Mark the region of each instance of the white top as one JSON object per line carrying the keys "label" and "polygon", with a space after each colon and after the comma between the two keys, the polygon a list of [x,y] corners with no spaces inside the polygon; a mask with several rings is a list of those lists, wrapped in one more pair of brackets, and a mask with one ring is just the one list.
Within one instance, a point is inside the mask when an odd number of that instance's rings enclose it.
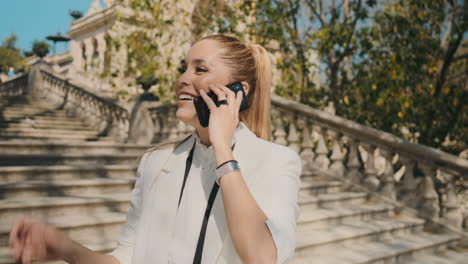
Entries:
{"label": "white top", "polygon": [[[173,148],[161,149],[147,153],[143,156],[137,171],[137,180],[131,195],[131,206],[116,249],[109,253],[118,259],[121,264],[166,263],[188,264],[193,262],[195,252],[209,195],[215,181],[216,162],[212,146],[208,147],[200,143],[197,133],[194,133],[173,152]],[[239,163],[240,171],[252,194],[268,218],[266,223],[273,237],[277,250],[277,263],[283,263],[293,255],[296,243],[295,230],[299,212],[299,208],[297,203],[301,170],[301,161],[299,155],[289,148],[260,139],[241,121],[234,133],[233,142],[235,146],[233,152],[234,157]],[[213,206],[208,223],[202,257],[202,263],[210,264],[217,263],[241,264],[242,262],[231,241],[220,187]],[[184,176],[186,159],[194,143],[195,147],[192,165],[188,176],[179,209],[177,207],[181,188]]]}

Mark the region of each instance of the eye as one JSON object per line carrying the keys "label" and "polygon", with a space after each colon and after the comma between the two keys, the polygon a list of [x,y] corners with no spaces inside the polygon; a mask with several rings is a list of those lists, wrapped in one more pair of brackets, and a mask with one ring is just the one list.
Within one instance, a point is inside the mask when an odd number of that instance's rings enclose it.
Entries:
{"label": "eye", "polygon": [[196,67],[196,72],[206,72],[209,71],[203,68],[197,67]]}
{"label": "eye", "polygon": [[178,69],[179,73],[184,73],[186,69],[183,67],[179,67]]}

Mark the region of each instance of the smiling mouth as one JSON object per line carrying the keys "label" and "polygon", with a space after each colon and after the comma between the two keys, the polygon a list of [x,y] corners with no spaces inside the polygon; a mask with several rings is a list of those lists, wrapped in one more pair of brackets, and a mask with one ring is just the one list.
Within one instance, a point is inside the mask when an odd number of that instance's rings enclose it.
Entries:
{"label": "smiling mouth", "polygon": [[194,96],[186,94],[181,94],[180,96],[179,94],[178,100],[181,101],[192,101],[196,98]]}

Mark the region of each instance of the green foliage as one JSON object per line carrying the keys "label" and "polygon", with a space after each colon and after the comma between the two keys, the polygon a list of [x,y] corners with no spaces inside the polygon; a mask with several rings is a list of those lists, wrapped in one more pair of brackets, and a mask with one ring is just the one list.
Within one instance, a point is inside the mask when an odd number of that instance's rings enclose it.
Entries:
{"label": "green foliage", "polygon": [[[282,71],[282,85],[276,88],[279,94],[299,99],[303,103],[322,108],[332,101],[339,115],[430,146],[441,148],[456,153],[467,147],[468,137],[466,132],[467,114],[467,57],[468,52],[467,31],[468,9],[466,1],[423,0],[419,1],[319,1],[258,1],[257,34],[263,45],[272,39],[279,41],[282,60],[277,63],[278,69]],[[323,80],[319,90],[314,87],[309,75],[311,61],[306,57],[312,50],[320,55],[317,67]],[[458,145],[441,145],[447,137]],[[404,134],[402,127],[408,130]],[[464,42],[465,48],[461,49]]]}
{"label": "green foliage", "polygon": [[[238,1],[234,6],[227,1],[198,0],[193,10],[179,8],[191,2],[187,0],[174,10],[174,1],[129,0],[129,4],[135,13],[130,17],[120,16],[119,21],[138,28],[114,44],[128,47],[128,66],[126,76],[150,76],[154,73],[160,81],[156,95],[164,101],[173,101],[173,89],[179,62],[192,42],[209,33],[221,33],[235,36],[242,40],[260,43],[276,56],[275,66],[282,79],[275,88],[277,93],[315,107],[323,107],[332,102],[340,116],[431,146],[441,148],[455,153],[467,147],[468,137],[467,129],[468,115],[467,107],[468,45],[467,39],[468,9],[467,1],[422,0],[418,1],[350,0],[333,1],[323,0],[274,0]],[[458,144],[442,145],[446,137]]]}
{"label": "green foliage", "polygon": [[0,47],[0,72],[7,73],[10,67],[17,69],[21,67],[25,67],[25,62],[24,58],[21,54],[20,49],[16,48],[16,39],[17,41],[16,35],[12,35],[7,37],[4,41]]}
{"label": "green foliage", "polygon": [[50,48],[50,45],[45,41],[36,41],[33,43],[33,47],[32,50],[35,55],[41,58],[45,57],[49,52]]}

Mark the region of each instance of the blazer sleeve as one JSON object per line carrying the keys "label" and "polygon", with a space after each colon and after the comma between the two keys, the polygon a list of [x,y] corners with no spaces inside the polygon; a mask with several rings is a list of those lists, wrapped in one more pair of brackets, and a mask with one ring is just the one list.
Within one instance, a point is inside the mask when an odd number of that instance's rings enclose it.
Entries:
{"label": "blazer sleeve", "polygon": [[131,193],[130,203],[130,207],[128,211],[126,216],[126,220],[125,224],[124,224],[117,243],[117,247],[106,255],[113,255],[121,264],[130,264],[131,262],[135,240],[142,209],[143,195],[143,178],[142,176],[146,160],[149,153],[145,153],[142,158],[138,167],[136,175],[136,180],[135,185]]}
{"label": "blazer sleeve", "polygon": [[269,161],[268,175],[263,175],[261,182],[256,186],[261,190],[254,195],[257,202],[268,218],[266,223],[272,235],[277,251],[277,264],[283,264],[290,257],[294,254],[296,243],[296,224],[299,214],[298,197],[300,182],[300,177],[302,170],[301,158],[297,153],[287,148],[283,155],[276,155],[277,159]]}

